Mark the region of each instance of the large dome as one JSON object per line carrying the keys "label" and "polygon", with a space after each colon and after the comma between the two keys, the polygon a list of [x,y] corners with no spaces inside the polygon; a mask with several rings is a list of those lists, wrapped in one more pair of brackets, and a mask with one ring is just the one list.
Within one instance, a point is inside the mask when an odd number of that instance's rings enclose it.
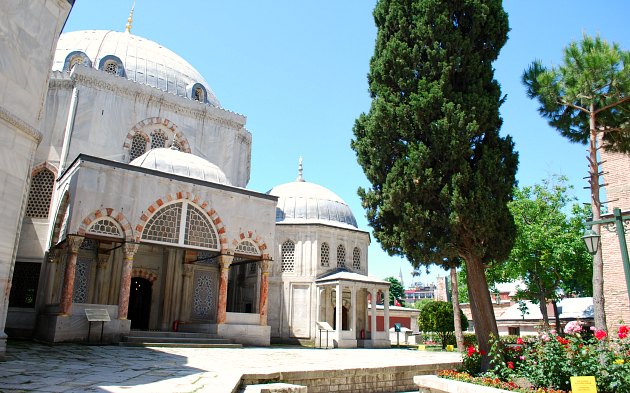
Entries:
{"label": "large dome", "polygon": [[151,86],[176,95],[192,98],[198,86],[203,86],[203,101],[220,108],[220,103],[201,74],[182,58],[170,50],[153,41],[124,32],[101,30],[87,30],[65,33],[60,36],[57,46],[52,70],[70,70],[74,56],[87,56],[90,61],[82,61],[82,65],[87,65],[102,70],[106,61],[119,59],[122,64],[122,69],[118,74],[136,82]]}
{"label": "large dome", "polygon": [[155,170],[166,173],[193,178],[215,183],[230,185],[225,174],[219,167],[204,159],[198,156],[188,153],[181,152],[175,149],[165,148],[156,148],[150,150],[132,161],[129,165]]}
{"label": "large dome", "polygon": [[300,177],[297,181],[283,184],[273,188],[267,193],[278,197],[278,201],[276,211],[276,222],[281,223],[320,223],[347,228],[357,228],[356,220],[350,208],[338,195],[326,188],[317,184],[304,181]]}

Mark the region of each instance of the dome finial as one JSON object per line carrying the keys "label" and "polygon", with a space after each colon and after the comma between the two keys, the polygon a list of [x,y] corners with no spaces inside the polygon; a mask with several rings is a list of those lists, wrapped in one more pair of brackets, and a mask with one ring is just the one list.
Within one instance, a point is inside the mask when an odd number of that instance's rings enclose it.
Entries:
{"label": "dome finial", "polygon": [[298,172],[298,176],[296,180],[298,182],[302,182],[306,181],[303,178],[303,171],[302,158],[300,155],[299,161]]}
{"label": "dome finial", "polygon": [[130,33],[132,26],[134,9],[135,7],[135,0],[134,0],[129,16],[127,20],[126,28],[126,32],[129,33]]}

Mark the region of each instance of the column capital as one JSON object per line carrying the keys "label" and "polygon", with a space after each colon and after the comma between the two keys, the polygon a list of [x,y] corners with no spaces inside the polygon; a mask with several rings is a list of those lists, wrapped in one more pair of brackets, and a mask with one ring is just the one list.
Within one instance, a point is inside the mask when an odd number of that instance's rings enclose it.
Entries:
{"label": "column capital", "polygon": [[264,259],[260,261],[261,274],[269,274],[270,260],[268,259]]}
{"label": "column capital", "polygon": [[60,249],[54,248],[56,249],[51,249],[48,251],[47,258],[47,262],[51,264],[55,264],[60,262],[60,258],[62,254],[62,250]]}
{"label": "column capital", "polygon": [[133,258],[138,249],[139,245],[138,243],[129,242],[125,242],[123,245],[123,250],[125,258]]}
{"label": "column capital", "polygon": [[183,266],[184,270],[183,275],[185,277],[191,277],[193,273],[193,264],[188,263],[184,263]]}
{"label": "column capital", "polygon": [[72,253],[78,253],[79,250],[85,238],[84,236],[70,235],[68,235],[66,239],[68,250]]}
{"label": "column capital", "polygon": [[219,259],[219,263],[221,267],[221,270],[228,270],[233,260],[234,256],[232,255],[226,254],[222,254]]}

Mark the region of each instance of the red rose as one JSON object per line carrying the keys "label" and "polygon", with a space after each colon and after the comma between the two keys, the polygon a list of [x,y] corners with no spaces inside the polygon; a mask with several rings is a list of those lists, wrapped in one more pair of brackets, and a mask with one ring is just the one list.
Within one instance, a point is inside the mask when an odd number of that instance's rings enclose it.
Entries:
{"label": "red rose", "polygon": [[606,331],[602,330],[596,330],[595,335],[596,339],[601,341],[603,339],[607,337],[607,335]]}
{"label": "red rose", "polygon": [[507,363],[507,367],[510,369],[514,369],[514,363],[512,361],[508,361]]}
{"label": "red rose", "polygon": [[475,347],[471,345],[472,346],[468,346],[467,349],[468,357],[470,357],[476,353],[476,351]]}
{"label": "red rose", "polygon": [[486,354],[486,352],[482,350],[481,349],[480,354],[483,356],[487,355]]}
{"label": "red rose", "polygon": [[524,344],[524,342],[522,338],[520,337],[518,337],[516,341],[516,343],[520,345]]}
{"label": "red rose", "polygon": [[623,339],[627,337],[630,330],[629,326],[623,325],[619,327],[618,332],[618,337],[621,339]]}

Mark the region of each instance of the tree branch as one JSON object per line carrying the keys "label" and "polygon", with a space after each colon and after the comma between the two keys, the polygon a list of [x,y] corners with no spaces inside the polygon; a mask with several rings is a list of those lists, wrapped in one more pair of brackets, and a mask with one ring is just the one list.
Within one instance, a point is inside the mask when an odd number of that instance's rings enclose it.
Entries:
{"label": "tree branch", "polygon": [[621,104],[625,102],[630,100],[630,96],[627,96],[614,103],[612,103],[594,111],[594,113],[595,115],[602,111]]}

